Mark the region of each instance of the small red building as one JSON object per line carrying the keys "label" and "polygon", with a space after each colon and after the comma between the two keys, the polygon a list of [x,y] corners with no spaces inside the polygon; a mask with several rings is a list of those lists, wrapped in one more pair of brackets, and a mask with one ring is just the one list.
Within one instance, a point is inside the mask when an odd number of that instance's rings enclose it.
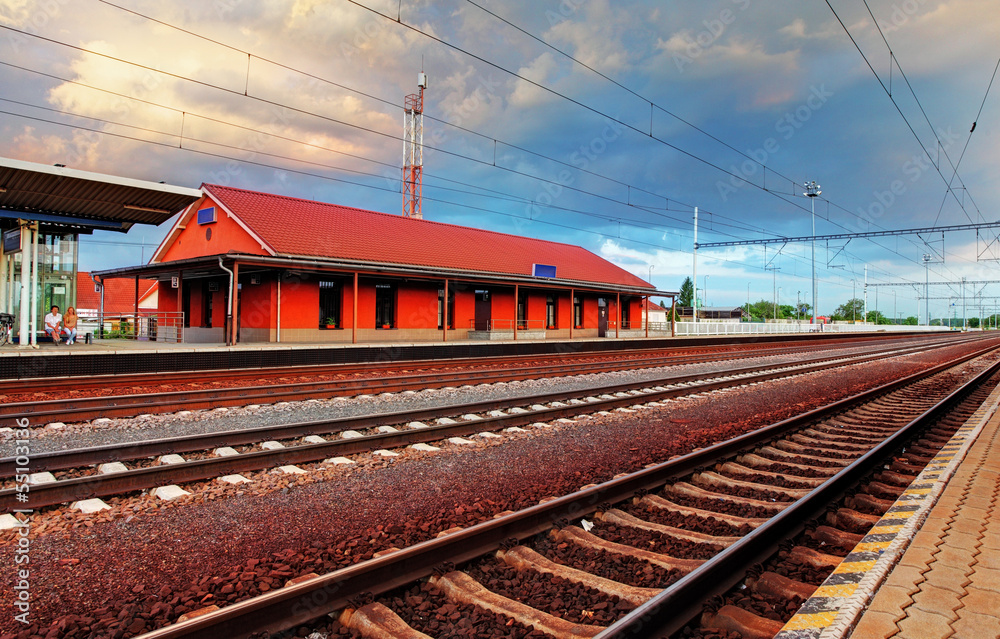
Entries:
{"label": "small red building", "polygon": [[581,247],[478,229],[221,186],[203,185],[204,197],[184,210],[147,265],[97,272],[98,279],[131,278],[159,280],[158,310],[164,314],[184,313],[184,342],[394,342],[460,339],[570,338],[644,335],[642,303],[651,294],[671,297],[677,294],[657,291],[648,283]]}

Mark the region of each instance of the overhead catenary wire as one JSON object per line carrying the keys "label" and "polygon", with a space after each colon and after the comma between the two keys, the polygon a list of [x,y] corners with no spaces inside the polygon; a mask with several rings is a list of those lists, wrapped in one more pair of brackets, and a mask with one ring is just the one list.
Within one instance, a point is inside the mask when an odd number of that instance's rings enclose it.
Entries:
{"label": "overhead catenary wire", "polygon": [[[747,230],[751,230],[753,232],[758,232],[769,233],[769,232],[763,229],[752,228],[748,228]],[[636,206],[635,208],[645,210],[652,210],[647,207]],[[319,117],[323,117],[325,116],[320,116],[317,114],[313,114],[307,111],[305,111],[299,110],[302,112],[312,115],[316,115]],[[534,179],[543,179],[536,176],[528,175],[525,176]],[[470,159],[477,162],[476,158],[465,158],[459,154],[455,154],[459,157],[463,157],[465,159]],[[281,105],[278,103],[271,102],[271,104],[275,104],[279,106],[284,106],[286,105]],[[719,215],[720,219],[726,219],[726,216]],[[381,135],[385,135],[387,134],[376,132],[378,131],[372,131]],[[239,95],[243,95],[243,92],[234,92]],[[621,202],[617,202],[617,203],[622,204],[629,205],[629,204]],[[351,126],[350,123],[345,123],[349,126]],[[782,195],[781,199],[785,199]],[[475,188],[482,188],[480,187],[472,187]],[[508,143],[501,142],[501,143],[506,144]],[[388,136],[391,137],[397,137],[395,136]],[[291,68],[286,66],[285,68]],[[583,193],[588,193],[584,191],[583,191]],[[549,183],[554,183],[550,181]],[[663,196],[658,196],[661,197],[665,197]],[[225,89],[223,88],[223,90],[227,90]],[[246,97],[250,97],[252,96],[248,96]],[[268,102],[270,101],[266,101],[264,102]],[[837,208],[841,208],[843,207],[839,207]],[[127,61],[124,62],[128,63]],[[446,178],[441,178],[444,179]],[[562,186],[564,185],[559,185]],[[678,200],[673,200],[676,201]]]}
{"label": "overhead catenary wire", "polygon": [[[874,68],[871,62],[851,32],[829,0],[825,0],[832,13],[844,30],[855,47],[858,51],[897,111],[927,157],[930,162],[947,186],[948,180],[941,170],[939,163],[934,161],[934,158],[929,151],[922,140],[885,83]],[[954,192],[949,186],[948,192],[952,194],[956,202],[963,211],[968,217],[968,213],[965,209],[964,205]],[[939,146],[939,150],[943,146],[937,133],[931,125],[931,130]],[[946,150],[944,150],[945,157],[951,162]],[[876,22],[876,26],[881,34],[881,29]],[[899,68],[898,61],[895,66]],[[885,39],[884,34],[882,34],[883,40]],[[889,46],[887,40],[885,45]],[[923,107],[921,106],[921,110],[923,113]]]}

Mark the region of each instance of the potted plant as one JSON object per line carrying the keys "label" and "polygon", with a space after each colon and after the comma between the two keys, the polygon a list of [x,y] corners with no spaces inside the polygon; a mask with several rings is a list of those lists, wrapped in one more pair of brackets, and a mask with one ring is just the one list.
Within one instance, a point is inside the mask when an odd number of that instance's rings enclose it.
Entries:
{"label": "potted plant", "polygon": [[332,317],[325,318],[325,327],[328,329],[337,329],[337,323],[336,318]]}
{"label": "potted plant", "polygon": [[390,329],[390,324],[387,323],[382,325],[382,329]]}

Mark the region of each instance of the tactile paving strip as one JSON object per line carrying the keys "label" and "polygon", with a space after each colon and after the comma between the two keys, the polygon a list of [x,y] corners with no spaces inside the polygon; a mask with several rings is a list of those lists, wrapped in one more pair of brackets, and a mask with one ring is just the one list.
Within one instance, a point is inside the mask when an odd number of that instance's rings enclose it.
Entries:
{"label": "tactile paving strip", "polygon": [[881,584],[898,561],[972,446],[1000,404],[1000,387],[998,387],[940,451],[879,521],[779,632],[774,639],[838,639],[847,635]]}

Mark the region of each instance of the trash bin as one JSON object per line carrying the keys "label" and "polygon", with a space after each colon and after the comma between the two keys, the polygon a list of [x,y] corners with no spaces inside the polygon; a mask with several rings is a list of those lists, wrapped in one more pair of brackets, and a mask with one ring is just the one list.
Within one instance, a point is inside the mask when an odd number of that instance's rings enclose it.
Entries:
{"label": "trash bin", "polygon": [[93,339],[93,334],[88,332],[85,336],[85,344],[91,344]]}

